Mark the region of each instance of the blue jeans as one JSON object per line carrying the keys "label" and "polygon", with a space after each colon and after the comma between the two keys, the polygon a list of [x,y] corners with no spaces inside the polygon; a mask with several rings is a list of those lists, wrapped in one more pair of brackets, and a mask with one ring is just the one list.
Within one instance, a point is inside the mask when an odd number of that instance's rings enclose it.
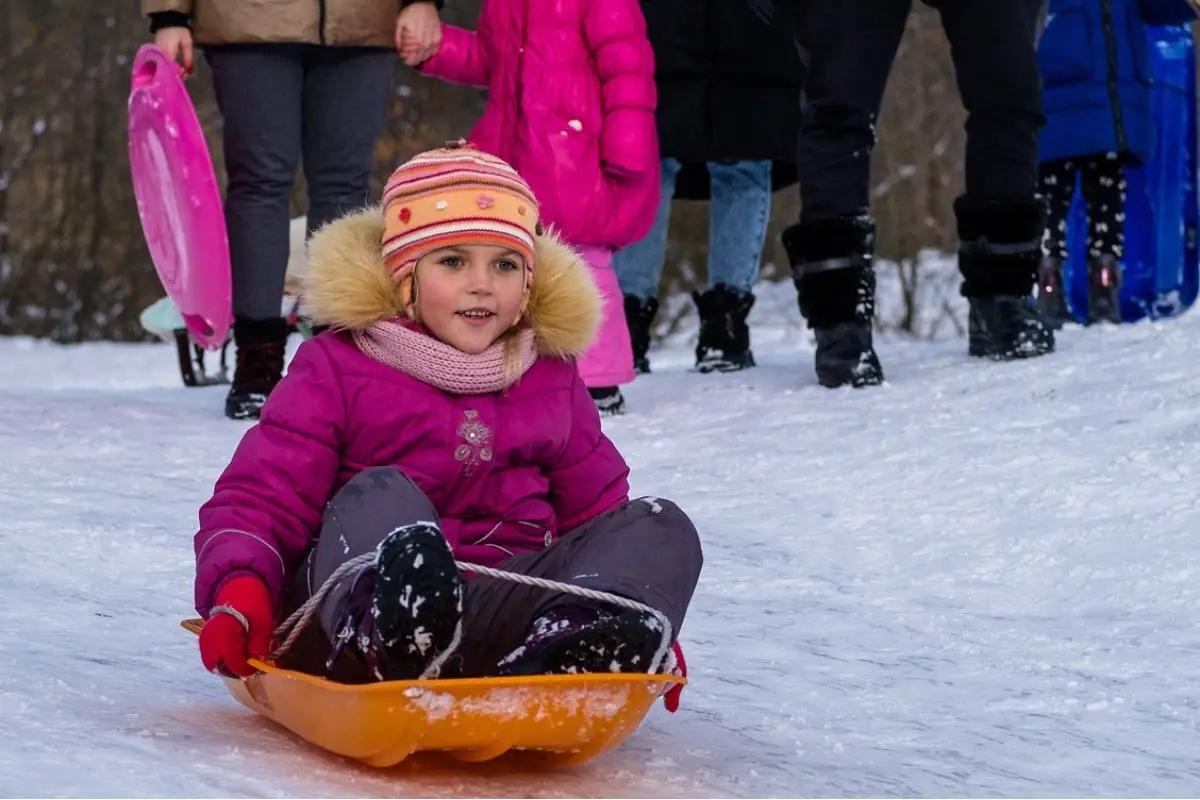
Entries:
{"label": "blue jeans", "polygon": [[[749,292],[757,279],[770,213],[772,163],[768,160],[744,160],[733,162],[707,162],[711,183],[710,223],[707,278],[709,289],[721,283],[737,291]],[[613,262],[622,293],[644,300],[657,297],[666,254],[669,218],[676,178],[682,166],[677,159],[665,158],[662,162],[662,197],[653,227],[643,239],[614,255]]]}

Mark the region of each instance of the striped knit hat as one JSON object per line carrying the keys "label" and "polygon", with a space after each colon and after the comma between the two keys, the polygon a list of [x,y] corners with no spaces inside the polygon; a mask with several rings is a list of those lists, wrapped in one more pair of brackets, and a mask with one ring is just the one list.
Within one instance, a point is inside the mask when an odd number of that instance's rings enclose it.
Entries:
{"label": "striped knit hat", "polygon": [[437,249],[462,244],[488,243],[510,248],[523,256],[526,264],[525,284],[527,292],[532,282],[535,239],[542,233],[536,200],[529,186],[509,164],[461,141],[420,154],[396,169],[386,184],[382,200],[385,223],[382,248],[385,264],[402,286],[402,301],[407,308],[412,301],[411,276],[416,263],[422,256]]}

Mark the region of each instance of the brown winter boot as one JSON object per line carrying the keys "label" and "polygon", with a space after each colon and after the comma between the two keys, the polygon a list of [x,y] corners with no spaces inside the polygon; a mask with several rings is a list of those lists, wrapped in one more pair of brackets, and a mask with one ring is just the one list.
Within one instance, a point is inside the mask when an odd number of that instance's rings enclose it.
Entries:
{"label": "brown winter boot", "polygon": [[225,413],[228,418],[238,420],[257,419],[270,393],[282,378],[289,327],[283,317],[256,321],[238,317],[235,321],[233,338],[236,344],[236,366],[230,389],[225,402]]}

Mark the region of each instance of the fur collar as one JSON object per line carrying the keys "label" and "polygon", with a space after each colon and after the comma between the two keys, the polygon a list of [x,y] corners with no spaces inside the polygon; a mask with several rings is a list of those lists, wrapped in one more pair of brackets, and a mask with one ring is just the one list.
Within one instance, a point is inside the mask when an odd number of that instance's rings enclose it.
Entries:
{"label": "fur collar", "polygon": [[[394,285],[380,255],[384,222],[379,206],[372,206],[334,221],[315,232],[309,243],[306,262],[297,276],[303,292],[302,313],[317,324],[348,330],[365,330],[375,322],[402,315]],[[603,302],[588,265],[579,254],[564,243],[551,231],[536,240],[534,277],[527,317],[535,333],[538,354],[558,358],[579,357],[590,347],[599,325]]]}

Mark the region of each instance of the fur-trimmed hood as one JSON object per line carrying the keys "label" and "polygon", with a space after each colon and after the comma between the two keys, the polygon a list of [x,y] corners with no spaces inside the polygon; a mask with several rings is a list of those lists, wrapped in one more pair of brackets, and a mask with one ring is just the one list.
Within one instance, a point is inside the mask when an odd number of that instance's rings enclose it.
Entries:
{"label": "fur-trimmed hood", "polygon": [[[302,311],[313,323],[348,330],[363,330],[380,321],[403,315],[396,287],[381,257],[384,219],[379,206],[371,206],[329,223],[313,234],[308,246],[307,259],[298,276],[303,295]],[[586,351],[596,334],[602,311],[602,298],[585,260],[550,231],[536,239],[534,257],[534,276],[526,318],[535,332],[538,352],[542,355],[560,358],[578,357]]]}

